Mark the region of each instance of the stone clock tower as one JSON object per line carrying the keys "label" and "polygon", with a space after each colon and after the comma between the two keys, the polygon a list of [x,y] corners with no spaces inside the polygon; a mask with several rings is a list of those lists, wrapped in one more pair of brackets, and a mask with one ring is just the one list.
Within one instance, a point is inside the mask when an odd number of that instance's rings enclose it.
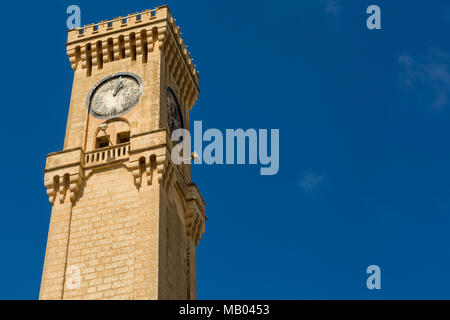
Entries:
{"label": "stone clock tower", "polygon": [[157,8],[69,31],[67,51],[74,73],[73,85],[63,150],[47,154],[44,181],[52,210],[40,295],[40,299],[196,299],[196,247],[205,228],[204,201],[197,188],[191,181],[190,165],[173,165],[170,156],[173,145],[169,137],[173,130],[183,127],[189,130],[189,114],[199,95],[198,74],[167,6]]}

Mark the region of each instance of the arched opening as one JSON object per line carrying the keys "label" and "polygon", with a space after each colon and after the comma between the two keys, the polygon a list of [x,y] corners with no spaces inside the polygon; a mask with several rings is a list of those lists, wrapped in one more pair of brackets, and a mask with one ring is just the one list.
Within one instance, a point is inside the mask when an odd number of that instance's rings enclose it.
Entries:
{"label": "arched opening", "polygon": [[148,51],[147,36],[147,32],[146,30],[142,30],[141,33],[141,39],[142,57],[142,63],[147,63],[148,55]]}
{"label": "arched opening", "polygon": [[152,171],[156,169],[156,154],[155,156],[154,154],[150,156],[150,166]]}
{"label": "arched opening", "polygon": [[152,30],[152,38],[153,50],[155,50],[155,46],[158,40],[158,31],[157,27],[154,27]]}
{"label": "arched opening", "polygon": [[81,59],[81,47],[79,46],[78,45],[75,49],[75,70],[78,66],[78,64]]}
{"label": "arched opening", "polygon": [[[106,128],[100,129],[100,126],[96,129],[94,143],[94,148],[97,149],[104,148],[108,147],[112,145],[124,144],[129,143],[130,139],[130,127],[129,122],[122,118],[118,118],[116,119],[112,119],[102,123],[102,126],[106,124]],[[125,150],[122,150],[120,154],[125,155]]]}
{"label": "arched opening", "polygon": [[135,35],[136,34],[132,33],[130,35],[130,45],[131,61],[135,61],[136,59],[136,40]]}
{"label": "arched opening", "polygon": [[124,59],[126,54],[125,53],[125,45],[124,36],[120,35],[118,40],[119,42],[119,59]]}
{"label": "arched opening", "polygon": [[98,70],[103,68],[103,56],[102,47],[102,43],[101,41],[97,41],[96,47],[97,49],[97,68]]}
{"label": "arched opening", "polygon": [[113,62],[114,60],[114,56],[113,39],[111,38],[110,37],[107,41],[108,60],[109,62]]}
{"label": "arched opening", "polygon": [[91,45],[89,42],[86,46],[86,73],[87,77],[89,77],[91,76],[92,68],[92,60],[91,49]]}

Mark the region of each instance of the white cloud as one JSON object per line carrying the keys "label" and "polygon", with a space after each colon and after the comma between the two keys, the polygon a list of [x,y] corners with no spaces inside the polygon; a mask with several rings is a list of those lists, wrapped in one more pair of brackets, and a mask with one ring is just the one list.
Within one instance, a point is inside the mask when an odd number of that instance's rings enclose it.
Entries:
{"label": "white cloud", "polygon": [[316,174],[312,172],[306,172],[304,173],[303,173],[302,177],[299,183],[300,188],[306,193],[307,193],[311,192],[317,188],[319,184],[320,184],[325,180],[326,176],[324,173],[320,174]]}
{"label": "white cloud", "polygon": [[433,49],[429,51],[428,56],[416,58],[406,55],[402,55],[398,57],[398,61],[403,69],[401,76],[402,83],[406,89],[412,90],[417,88],[421,89],[425,89],[432,93],[433,97],[432,108],[437,109],[441,109],[447,105],[450,101],[450,55],[439,50]]}

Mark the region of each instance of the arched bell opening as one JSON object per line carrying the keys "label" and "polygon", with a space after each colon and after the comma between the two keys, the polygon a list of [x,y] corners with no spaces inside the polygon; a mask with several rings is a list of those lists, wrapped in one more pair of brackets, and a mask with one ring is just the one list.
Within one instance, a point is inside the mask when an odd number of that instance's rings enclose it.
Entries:
{"label": "arched bell opening", "polygon": [[96,130],[95,135],[95,139],[94,143],[95,149],[105,148],[114,145],[129,143],[130,139],[130,126],[128,121],[121,118],[111,119],[100,124]]}

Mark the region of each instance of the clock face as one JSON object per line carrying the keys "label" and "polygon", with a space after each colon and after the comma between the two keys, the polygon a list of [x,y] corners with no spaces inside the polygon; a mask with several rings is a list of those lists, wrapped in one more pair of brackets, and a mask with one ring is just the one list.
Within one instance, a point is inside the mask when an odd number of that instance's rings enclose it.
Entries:
{"label": "clock face", "polygon": [[115,74],[104,79],[92,89],[88,96],[87,102],[87,106],[91,114],[97,118],[108,119],[120,116],[128,112],[138,103],[142,90],[142,83],[139,76],[126,72]]}
{"label": "clock face", "polygon": [[169,128],[171,133],[175,130],[184,127],[183,125],[183,121],[180,108],[176,97],[172,89],[168,88],[167,91],[167,119]]}

